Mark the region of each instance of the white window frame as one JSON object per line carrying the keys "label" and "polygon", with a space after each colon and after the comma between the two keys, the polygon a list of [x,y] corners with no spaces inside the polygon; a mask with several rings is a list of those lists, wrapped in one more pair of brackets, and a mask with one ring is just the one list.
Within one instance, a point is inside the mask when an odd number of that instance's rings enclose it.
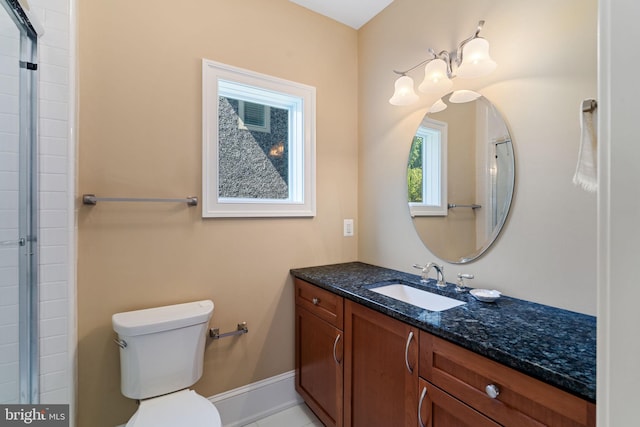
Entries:
{"label": "white window frame", "polygon": [[[315,188],[315,106],[316,91],[314,87],[203,59],[202,66],[203,92],[203,191],[202,216],[206,218],[213,217],[313,217],[316,213]],[[288,179],[289,197],[285,199],[224,198],[219,196],[218,186],[219,158],[218,130],[219,102],[220,96],[258,103],[289,110],[289,174]]]}
{"label": "white window frame", "polygon": [[[415,135],[423,138],[422,160],[423,174],[422,180],[423,192],[423,203],[409,202],[410,213],[412,217],[421,216],[448,216],[447,179],[447,154],[448,124],[440,121],[425,117]],[[427,199],[427,194],[432,195],[437,194]],[[429,170],[429,174],[424,172]]]}

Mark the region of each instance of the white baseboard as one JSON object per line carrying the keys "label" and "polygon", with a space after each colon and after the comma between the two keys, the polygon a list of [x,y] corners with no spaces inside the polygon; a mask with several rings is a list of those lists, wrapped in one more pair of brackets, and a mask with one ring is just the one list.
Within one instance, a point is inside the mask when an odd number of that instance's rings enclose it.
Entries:
{"label": "white baseboard", "polygon": [[301,403],[303,399],[295,392],[295,371],[290,371],[285,373],[213,396],[209,398],[219,411],[224,427],[239,427],[250,423]]}

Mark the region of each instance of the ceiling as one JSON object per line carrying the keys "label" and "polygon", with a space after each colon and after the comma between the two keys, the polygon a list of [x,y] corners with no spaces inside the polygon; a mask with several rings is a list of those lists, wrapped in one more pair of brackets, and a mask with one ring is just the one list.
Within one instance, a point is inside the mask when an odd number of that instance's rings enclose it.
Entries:
{"label": "ceiling", "polygon": [[394,0],[290,0],[290,1],[349,26],[355,29],[358,29],[365,24]]}

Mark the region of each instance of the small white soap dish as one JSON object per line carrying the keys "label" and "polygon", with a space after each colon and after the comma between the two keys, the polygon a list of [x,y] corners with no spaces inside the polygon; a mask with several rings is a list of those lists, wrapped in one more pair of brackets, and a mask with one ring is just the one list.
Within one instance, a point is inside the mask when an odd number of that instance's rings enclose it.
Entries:
{"label": "small white soap dish", "polygon": [[477,289],[473,289],[469,291],[471,295],[473,295],[477,300],[485,302],[493,302],[500,298],[501,294],[498,290]]}

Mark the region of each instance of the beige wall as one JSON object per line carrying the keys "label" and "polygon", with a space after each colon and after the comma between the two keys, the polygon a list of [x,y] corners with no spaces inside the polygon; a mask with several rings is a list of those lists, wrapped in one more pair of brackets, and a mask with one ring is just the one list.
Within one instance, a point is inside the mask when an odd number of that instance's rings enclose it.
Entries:
{"label": "beige wall", "polygon": [[[596,312],[596,195],[585,192],[571,183],[577,160],[579,137],[579,107],[583,98],[596,98],[597,36],[597,0],[544,0],[533,2],[506,0],[454,0],[446,1],[397,0],[359,31],[359,151],[359,256],[360,260],[412,272],[411,264],[438,260],[419,240],[412,224],[406,203],[406,161],[413,134],[428,107],[436,99],[422,94],[418,106],[394,107],[387,102],[393,91],[394,69],[406,69],[425,59],[427,48],[454,49],[458,42],[472,34],[479,20],[487,20],[481,35],[491,42],[491,55],[499,66],[491,76],[473,80],[455,79],[454,89],[473,89],[485,95],[504,116],[512,134],[516,159],[516,179],[515,198],[506,228],[494,247],[479,260],[465,266],[445,265],[445,277],[452,282],[458,272],[475,273],[474,286],[496,288],[510,295],[591,314]],[[411,74],[419,82],[420,72]]]}
{"label": "beige wall", "polygon": [[120,395],[118,350],[112,341],[111,315],[115,312],[200,299],[212,299],[215,304],[212,325],[231,331],[239,321],[248,321],[249,335],[209,343],[205,356],[205,375],[195,388],[205,397],[294,369],[294,304],[289,268],[355,260],[357,256],[356,238],[342,238],[342,219],[357,218],[357,32],[284,0],[202,0],[185,2],[127,1],[79,1],[79,161],[78,194],[94,193],[100,196],[163,197],[201,196],[201,61],[202,57],[317,87],[317,217],[310,219],[201,219],[200,208],[189,208],[182,205],[101,203],[93,207],[78,207],[78,294],[79,426],[112,426],[126,422],[135,410],[135,403]]}
{"label": "beige wall", "polygon": [[[311,219],[275,219],[201,220],[199,209],[174,205],[110,204],[79,208],[78,266],[79,426],[113,425],[127,421],[136,405],[120,395],[118,359],[110,323],[111,314],[120,311],[211,297],[216,305],[212,324],[231,331],[239,321],[248,321],[250,334],[209,344],[205,358],[205,376],[195,388],[207,396],[293,369],[293,301],[288,268],[357,259],[408,271],[413,263],[435,260],[416,236],[406,205],[406,160],[412,136],[432,99],[424,95],[417,107],[393,107],[387,103],[395,76],[390,70],[412,66],[424,58],[426,48],[449,49],[472,32],[479,18],[487,21],[482,34],[490,41],[498,69],[489,77],[472,81],[456,80],[456,87],[478,90],[490,99],[505,117],[513,135],[517,166],[516,197],[505,232],[485,257],[463,268],[449,265],[445,271],[450,282],[458,271],[476,273],[476,284],[494,287],[508,294],[588,313],[595,313],[596,198],[571,184],[579,139],[578,106],[582,99],[596,96],[596,0],[519,2],[508,0],[452,0],[448,2],[397,0],[358,32],[316,15],[285,0],[194,1],[182,6],[165,2],[79,1],[79,195],[179,197],[201,193],[201,146],[200,61],[203,57],[318,87],[317,146],[318,217]],[[342,237],[342,218],[357,218],[356,239]]]}

